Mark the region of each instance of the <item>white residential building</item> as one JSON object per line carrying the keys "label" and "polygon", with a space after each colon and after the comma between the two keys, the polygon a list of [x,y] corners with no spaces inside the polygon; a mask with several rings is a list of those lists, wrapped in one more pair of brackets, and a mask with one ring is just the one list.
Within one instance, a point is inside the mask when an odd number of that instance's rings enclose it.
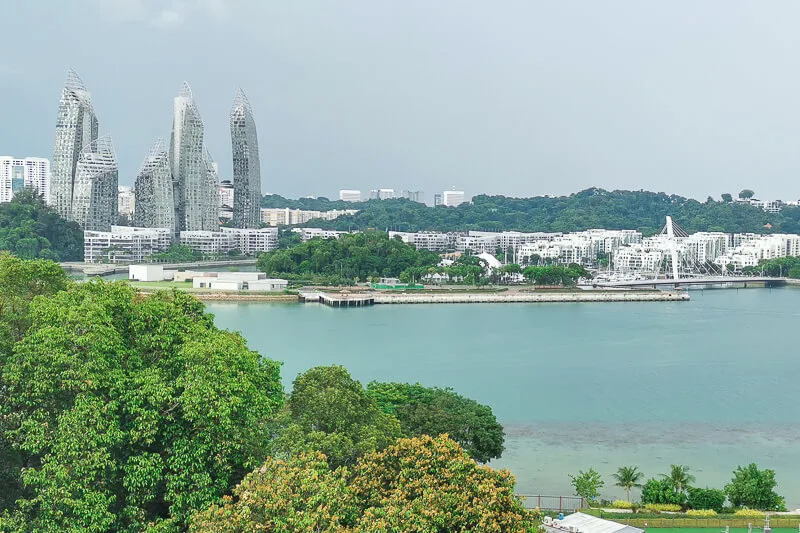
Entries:
{"label": "white residential building", "polygon": [[358,212],[358,210],[337,210],[323,211],[301,210],[285,208],[261,208],[261,223],[271,226],[297,225],[306,223],[313,219],[332,220],[344,215],[352,215]]}
{"label": "white residential building", "polygon": [[135,192],[132,187],[126,186],[118,186],[118,213],[120,216],[124,215],[133,220],[135,209]]}
{"label": "white residential building", "polygon": [[147,261],[151,256],[167,249],[172,244],[172,232],[170,228],[139,228],[124,226],[112,226],[110,231],[84,231],[84,261],[90,263],[108,262],[113,263],[139,263]]}
{"label": "white residential building", "polygon": [[23,189],[37,190],[47,203],[51,206],[50,190],[51,174],[50,163],[48,159],[31,157],[22,159],[15,158],[8,156],[0,156],[0,203],[11,201],[15,193]]}
{"label": "white residential building", "polygon": [[223,227],[216,232],[202,230],[186,231],[180,232],[180,240],[181,244],[205,255],[219,255],[234,251],[247,255],[253,255],[274,250],[277,246],[278,239],[277,228],[244,229]]}
{"label": "white residential building", "polygon": [[353,233],[355,232],[328,230],[317,228],[295,228],[291,231],[300,233],[303,241],[307,241],[313,238],[321,238],[325,239],[334,238],[338,238],[344,234]]}
{"label": "white residential building", "polygon": [[432,251],[441,252],[447,251],[455,248],[456,235],[451,233],[425,232],[414,233],[389,231],[389,238],[399,237],[403,242],[414,245],[418,250],[425,249]]}
{"label": "white residential building", "polygon": [[339,201],[356,202],[362,202],[361,191],[359,190],[339,190]]}
{"label": "white residential building", "polygon": [[443,205],[450,207],[454,207],[460,205],[466,201],[464,191],[459,191],[452,190],[448,191],[443,191],[442,198]]}
{"label": "white residential building", "polygon": [[395,189],[374,189],[370,191],[370,199],[376,199],[380,200],[391,199],[395,198]]}

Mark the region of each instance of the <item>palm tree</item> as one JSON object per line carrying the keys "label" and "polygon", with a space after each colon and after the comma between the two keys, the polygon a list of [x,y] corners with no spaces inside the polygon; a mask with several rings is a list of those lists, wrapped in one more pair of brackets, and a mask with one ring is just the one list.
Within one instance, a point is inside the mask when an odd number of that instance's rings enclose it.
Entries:
{"label": "palm tree", "polygon": [[669,480],[676,492],[681,493],[687,489],[697,478],[689,473],[690,469],[687,465],[675,465],[673,464],[669,475],[661,475],[665,478]]}
{"label": "palm tree", "polygon": [[619,468],[617,472],[612,475],[616,481],[615,485],[624,488],[626,492],[627,501],[630,501],[630,492],[632,488],[642,486],[640,482],[644,476],[643,472],[640,471],[637,466],[624,466]]}

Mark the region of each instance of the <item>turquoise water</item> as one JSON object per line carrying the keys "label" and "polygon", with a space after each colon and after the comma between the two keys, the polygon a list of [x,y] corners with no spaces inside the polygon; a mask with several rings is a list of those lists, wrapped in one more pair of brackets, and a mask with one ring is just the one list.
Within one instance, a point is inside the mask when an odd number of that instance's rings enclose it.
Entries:
{"label": "turquoise water", "polygon": [[403,305],[353,309],[334,309],[318,305],[274,304],[208,304],[220,327],[241,331],[255,351],[284,362],[282,373],[287,389],[297,374],[314,365],[342,364],[364,384],[370,380],[417,381],[427,385],[448,386],[491,407],[507,431],[506,453],[492,466],[507,467],[516,475],[520,493],[571,495],[568,474],[593,466],[607,479],[602,495],[610,499],[624,495],[609,476],[620,465],[637,464],[650,476],[667,471],[671,462],[691,465],[700,486],[723,486],[737,465],[752,462],[777,470],[778,489],[790,506],[800,507],[800,380],[797,329],[800,325],[800,289],[693,291],[691,302],[649,303]]}

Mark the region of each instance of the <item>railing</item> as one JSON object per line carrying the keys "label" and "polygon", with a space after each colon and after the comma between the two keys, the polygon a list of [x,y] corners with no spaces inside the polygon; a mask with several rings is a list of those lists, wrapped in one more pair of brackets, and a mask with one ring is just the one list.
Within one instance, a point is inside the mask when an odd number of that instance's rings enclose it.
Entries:
{"label": "railing", "polygon": [[525,508],[533,509],[537,508],[542,510],[563,512],[561,511],[573,512],[588,507],[587,501],[581,497],[563,496],[529,495],[517,495]]}

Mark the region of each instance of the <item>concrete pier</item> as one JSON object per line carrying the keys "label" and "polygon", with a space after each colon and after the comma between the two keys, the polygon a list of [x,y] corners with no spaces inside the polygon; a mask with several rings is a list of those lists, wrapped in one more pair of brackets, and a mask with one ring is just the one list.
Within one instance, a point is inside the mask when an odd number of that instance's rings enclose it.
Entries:
{"label": "concrete pier", "polygon": [[540,292],[490,293],[484,294],[468,293],[446,294],[403,294],[381,293],[375,295],[375,304],[405,304],[438,303],[541,303],[550,302],[554,303],[581,302],[644,302],[687,301],[691,299],[687,292],[673,291],[632,292],[624,291],[577,291],[575,292]]}

